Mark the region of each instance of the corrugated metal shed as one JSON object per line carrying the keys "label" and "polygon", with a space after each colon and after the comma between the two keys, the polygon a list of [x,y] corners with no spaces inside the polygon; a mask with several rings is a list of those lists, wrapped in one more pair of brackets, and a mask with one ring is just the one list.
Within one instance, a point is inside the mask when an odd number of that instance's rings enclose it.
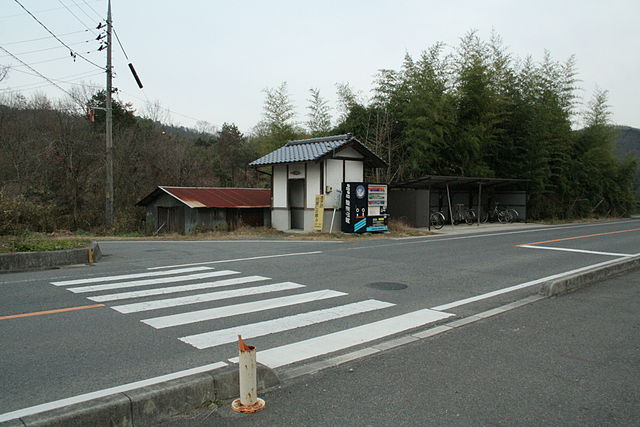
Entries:
{"label": "corrugated metal shed", "polygon": [[344,134],[333,136],[290,141],[282,147],[250,163],[249,166],[257,167],[278,164],[293,163],[319,160],[323,158],[331,156],[341,149],[350,147],[361,153],[365,157],[365,162],[374,167],[383,167],[387,164],[364,145],[350,134]]}
{"label": "corrugated metal shed", "polygon": [[262,208],[271,206],[271,190],[265,189],[237,188],[185,187],[159,186],[156,190],[137,203],[140,206],[145,206],[149,204],[161,194],[166,193],[187,205],[191,208]]}

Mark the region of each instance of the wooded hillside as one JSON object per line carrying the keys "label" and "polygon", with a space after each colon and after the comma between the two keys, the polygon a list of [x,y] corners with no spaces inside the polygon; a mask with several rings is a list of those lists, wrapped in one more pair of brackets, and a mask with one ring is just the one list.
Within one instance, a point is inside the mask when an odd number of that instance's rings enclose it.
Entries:
{"label": "wooded hillside", "polygon": [[[574,58],[559,63],[547,53],[541,62],[512,57],[496,35],[486,42],[470,31],[454,50],[436,43],[416,58],[407,55],[398,70],[380,70],[370,99],[365,99],[346,84],[338,85],[340,118],[332,120],[327,102],[316,89],[310,89],[308,121],[298,121],[285,84],[265,90],[264,118],[249,135],[243,135],[235,125],[225,123],[218,129],[204,126],[199,130],[179,128],[137,115],[127,103],[114,102],[115,192],[115,230],[121,232],[141,229],[143,214],[134,204],[158,185],[264,187],[270,184],[268,177],[246,167],[249,162],[293,139],[351,132],[389,163],[385,170],[369,171],[369,178],[378,182],[394,183],[429,174],[529,179],[530,218],[572,218],[597,215],[625,216],[631,212],[634,202],[633,186],[637,154],[616,157],[612,148],[615,131],[609,120],[606,91],[598,91],[582,106],[577,96],[578,80]],[[104,111],[95,108],[95,121],[89,121],[87,106],[104,106],[105,92],[77,96],[55,103],[45,97],[0,93],[0,234],[61,229],[100,231],[104,223],[105,183]],[[576,123],[584,124],[575,132]]]}

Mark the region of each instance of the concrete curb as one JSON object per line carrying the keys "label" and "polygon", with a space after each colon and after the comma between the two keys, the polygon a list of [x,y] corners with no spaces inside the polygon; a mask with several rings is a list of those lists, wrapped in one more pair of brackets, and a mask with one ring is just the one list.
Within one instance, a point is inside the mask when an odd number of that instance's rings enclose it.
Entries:
{"label": "concrete curb", "polygon": [[604,280],[613,276],[634,270],[640,268],[640,256],[632,256],[616,261],[604,266],[598,267],[588,271],[578,273],[548,282],[542,285],[539,292],[542,295],[547,297],[565,294],[573,291],[597,281]]}
{"label": "concrete curb", "polygon": [[[97,242],[93,241],[85,248],[55,251],[25,252],[0,254],[0,273],[6,273],[47,269],[65,265],[82,264],[98,261],[102,256],[100,248]],[[91,261],[89,252],[93,251],[93,258]]]}
{"label": "concrete curb", "polygon": [[[239,373],[237,365],[226,367],[124,392],[119,393],[0,423],[1,427],[27,426],[54,427],[115,426],[119,427],[140,426],[151,426],[174,417],[211,406],[215,402],[239,397]],[[280,381],[274,370],[258,364],[257,370],[258,392],[279,385]]]}

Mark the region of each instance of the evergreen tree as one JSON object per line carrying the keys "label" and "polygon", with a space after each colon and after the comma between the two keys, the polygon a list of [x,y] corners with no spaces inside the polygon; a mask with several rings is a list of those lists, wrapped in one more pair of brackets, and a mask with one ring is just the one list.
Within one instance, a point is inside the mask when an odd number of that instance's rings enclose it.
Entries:
{"label": "evergreen tree", "polygon": [[287,83],[283,82],[279,87],[265,89],[265,100],[263,108],[263,112],[264,118],[257,126],[255,130],[263,153],[275,150],[288,141],[296,139],[301,133],[293,121],[295,114],[294,107],[290,99],[288,91]]}
{"label": "evergreen tree", "polygon": [[309,90],[310,94],[310,98],[308,100],[309,104],[307,108],[309,111],[308,115],[309,119],[306,124],[312,136],[316,137],[329,135],[331,131],[331,123],[330,108],[326,100],[322,98],[318,89],[312,89]]}

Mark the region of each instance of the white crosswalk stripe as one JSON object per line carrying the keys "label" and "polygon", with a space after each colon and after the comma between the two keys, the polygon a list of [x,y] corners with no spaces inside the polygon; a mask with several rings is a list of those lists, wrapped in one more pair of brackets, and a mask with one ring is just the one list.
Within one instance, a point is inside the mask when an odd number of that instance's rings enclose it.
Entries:
{"label": "white crosswalk stripe", "polygon": [[[159,295],[197,290],[236,285],[268,280],[268,277],[258,276],[248,276],[236,278],[220,280],[212,282],[208,282],[189,285],[185,285],[161,288],[148,289],[144,290],[126,292],[104,295],[88,297],[91,301],[100,302],[113,301],[117,300],[144,297],[148,296]],[[233,271],[228,274],[235,274],[239,272]]]}
{"label": "white crosswalk stripe", "polygon": [[190,296],[150,301],[114,306],[110,308],[122,313],[129,313],[153,310],[199,303],[260,294],[300,288],[305,286],[292,282],[283,282],[270,285],[238,289],[201,294]]}
{"label": "white crosswalk stripe", "polygon": [[367,300],[350,304],[278,318],[266,321],[183,337],[179,339],[199,349],[208,348],[236,341],[239,334],[246,339],[282,332],[353,315],[394,306],[394,304],[375,300]]}
{"label": "white crosswalk stripe", "polygon": [[[304,360],[345,349],[350,347],[379,339],[398,333],[422,326],[454,315],[427,309],[423,309],[375,322],[325,335],[270,349],[262,350],[257,354],[257,361],[271,368],[276,368]],[[238,363],[238,358],[231,358],[231,362]]]}
{"label": "white crosswalk stripe", "polygon": [[256,312],[310,302],[347,295],[346,293],[332,290],[322,290],[307,293],[252,302],[195,311],[191,312],[146,319],[142,320],[142,322],[159,329],[194,323],[204,321]]}
{"label": "white crosswalk stripe", "polygon": [[150,279],[134,281],[119,282],[110,284],[86,286],[73,288],[68,288],[68,290],[74,293],[79,293],[96,292],[106,290],[118,289],[134,287],[154,285],[158,284],[179,282],[186,281],[191,281],[208,278],[229,275],[228,270],[221,270],[223,271],[218,271],[181,276],[155,279]]}
{"label": "white crosswalk stripe", "polygon": [[212,267],[194,267],[190,268],[175,269],[163,271],[130,274],[111,276],[106,276],[94,278],[82,279],[52,282],[50,283],[56,286],[69,286],[83,284],[105,282],[112,281],[133,279],[147,277],[164,276],[190,272],[212,270]]}

